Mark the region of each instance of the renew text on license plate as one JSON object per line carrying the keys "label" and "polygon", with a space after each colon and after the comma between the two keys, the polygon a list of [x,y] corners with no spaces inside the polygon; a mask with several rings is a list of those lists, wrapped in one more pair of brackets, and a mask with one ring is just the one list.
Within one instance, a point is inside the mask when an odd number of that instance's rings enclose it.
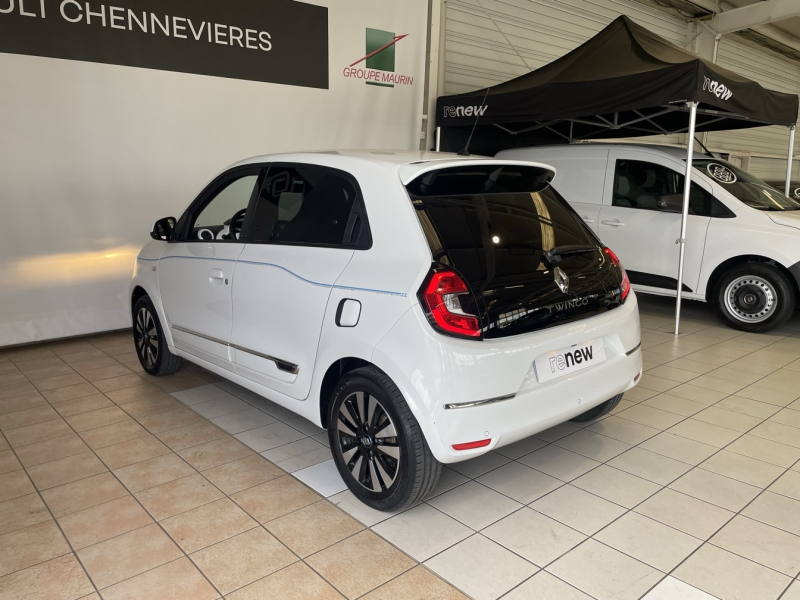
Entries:
{"label": "renew text on license plate", "polygon": [[535,359],[534,365],[538,382],[543,383],[581,370],[606,361],[606,357],[602,339],[596,339],[577,344],[570,347],[549,352],[541,355]]}

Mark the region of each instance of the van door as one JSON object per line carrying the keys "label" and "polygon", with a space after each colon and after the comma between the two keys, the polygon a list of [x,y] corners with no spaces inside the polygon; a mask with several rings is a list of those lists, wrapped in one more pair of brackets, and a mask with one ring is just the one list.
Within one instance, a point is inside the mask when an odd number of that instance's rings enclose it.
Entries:
{"label": "van door", "polygon": [[354,179],[341,171],[306,165],[271,165],[261,188],[254,215],[249,241],[238,260],[232,293],[234,319],[231,344],[238,374],[296,399],[305,399],[309,392],[323,320],[332,288],[351,258],[366,225],[357,185]]}
{"label": "van door", "polygon": [[[683,193],[684,176],[672,161],[654,154],[627,150],[611,150],[609,157],[604,199],[597,231],[601,240],[619,256],[634,286],[647,288],[650,292],[673,293],[677,288],[679,246],[676,242],[680,236],[681,215],[678,211],[670,212],[663,207],[664,196]],[[714,199],[705,184],[692,181],[690,197],[690,213],[688,217],[684,266],[684,292],[696,292]]]}
{"label": "van door", "polygon": [[261,167],[234,169],[216,179],[198,198],[188,210],[178,240],[169,243],[160,259],[158,268],[161,297],[175,346],[182,350],[226,369],[233,370],[227,345],[231,334],[232,320],[231,290],[236,262],[245,245],[240,236],[249,205],[254,204]]}
{"label": "van door", "polygon": [[606,176],[609,151],[600,149],[570,148],[571,149],[546,151],[537,160],[545,164],[550,164],[556,168],[556,174],[552,185],[567,201],[575,210],[584,222],[596,233],[598,232],[599,215],[602,204]]}

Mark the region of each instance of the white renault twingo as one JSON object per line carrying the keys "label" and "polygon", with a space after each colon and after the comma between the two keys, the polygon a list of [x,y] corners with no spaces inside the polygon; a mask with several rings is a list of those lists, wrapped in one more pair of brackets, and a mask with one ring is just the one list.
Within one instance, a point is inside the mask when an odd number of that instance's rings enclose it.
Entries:
{"label": "white renault twingo", "polygon": [[540,164],[411,152],[336,153],[266,155],[241,162],[216,177],[179,218],[160,219],[138,258],[130,292],[136,348],[144,370],[153,375],[169,375],[186,358],[327,428],[335,464],[352,492],[369,506],[386,511],[421,501],[435,485],[443,463],[457,462],[516,441],[567,420],[590,420],[611,411],[642,374],[638,307],[625,272],[613,252],[602,245],[565,201],[549,185],[554,169]]}

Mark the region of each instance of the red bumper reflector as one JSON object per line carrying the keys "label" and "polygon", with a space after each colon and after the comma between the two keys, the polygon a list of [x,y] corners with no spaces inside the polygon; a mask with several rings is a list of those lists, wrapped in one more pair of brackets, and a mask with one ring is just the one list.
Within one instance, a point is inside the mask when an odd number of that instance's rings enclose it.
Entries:
{"label": "red bumper reflector", "polygon": [[634,377],[633,381],[636,382],[640,377],[642,373],[640,372]]}
{"label": "red bumper reflector", "polygon": [[454,450],[460,451],[474,449],[483,447],[487,446],[491,443],[491,439],[482,440],[459,444],[455,444],[452,446]]}

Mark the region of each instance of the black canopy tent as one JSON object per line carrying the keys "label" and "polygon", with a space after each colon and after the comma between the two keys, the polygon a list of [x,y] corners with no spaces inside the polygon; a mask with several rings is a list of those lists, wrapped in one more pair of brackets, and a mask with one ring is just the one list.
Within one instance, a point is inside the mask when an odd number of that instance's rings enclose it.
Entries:
{"label": "black canopy tent", "polygon": [[[787,174],[787,196],[791,169],[794,133],[798,112],[798,96],[765,89],[759,84],[690,53],[635,23],[626,16],[620,16],[595,36],[568,54],[541,68],[496,86],[463,94],[438,97],[436,118],[436,149],[460,152],[467,147],[471,153],[492,155],[503,149],[547,143],[682,133],[693,141],[696,132],[738,129],[769,125],[782,125],[790,128]],[[691,182],[692,144],[688,144],[682,220],[679,244],[678,289],[682,289],[684,248],[689,191]],[[681,295],[677,294],[675,334],[679,328]]]}

